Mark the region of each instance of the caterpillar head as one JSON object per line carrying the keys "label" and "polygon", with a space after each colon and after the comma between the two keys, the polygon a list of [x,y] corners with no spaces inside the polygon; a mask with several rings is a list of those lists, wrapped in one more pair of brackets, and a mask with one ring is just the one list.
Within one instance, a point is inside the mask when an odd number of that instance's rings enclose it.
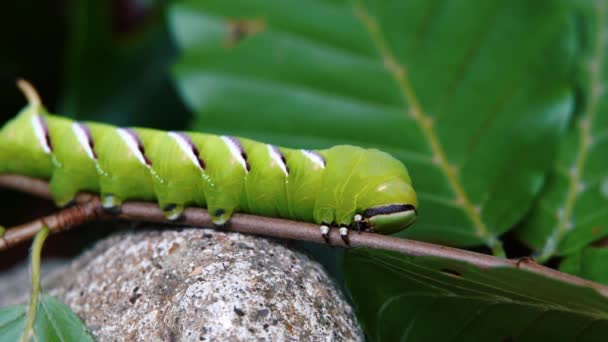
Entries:
{"label": "caterpillar head", "polygon": [[[414,190],[407,170],[402,163],[386,153],[375,150],[368,150],[366,164],[360,171],[361,183],[364,190],[358,197],[357,202],[358,211],[354,218],[355,228],[359,230],[372,231],[383,234],[391,234],[404,229],[411,225],[416,220],[418,205],[417,195]],[[374,183],[370,183],[373,179]]]}
{"label": "caterpillar head", "polygon": [[355,225],[358,230],[363,230],[372,231],[383,234],[391,234],[404,229],[411,225],[417,219],[417,213],[418,203],[416,194],[411,186],[403,181],[391,181],[378,186],[372,191],[368,192],[368,196],[374,198],[369,203],[374,203],[365,207],[360,214],[355,215]]}

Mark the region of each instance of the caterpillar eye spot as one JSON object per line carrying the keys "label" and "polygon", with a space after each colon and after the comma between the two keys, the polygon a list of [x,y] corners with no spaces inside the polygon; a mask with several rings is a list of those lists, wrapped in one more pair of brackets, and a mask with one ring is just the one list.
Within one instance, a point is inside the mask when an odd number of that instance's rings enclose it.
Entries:
{"label": "caterpillar eye spot", "polygon": [[217,209],[214,214],[214,216],[218,217],[223,215],[225,212],[225,210],[223,209]]}

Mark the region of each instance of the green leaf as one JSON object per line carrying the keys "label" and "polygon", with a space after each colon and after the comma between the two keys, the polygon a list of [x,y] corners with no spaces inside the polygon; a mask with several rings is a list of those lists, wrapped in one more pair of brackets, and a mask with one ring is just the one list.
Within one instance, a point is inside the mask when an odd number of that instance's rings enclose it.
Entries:
{"label": "green leaf", "polygon": [[17,341],[21,335],[25,324],[26,306],[24,305],[17,305],[13,306],[0,308],[0,341]]}
{"label": "green leaf", "polygon": [[332,1],[260,0],[218,1],[189,0],[173,5],[170,12],[171,27],[182,53],[175,69],[175,79],[183,98],[197,114],[194,129],[243,136],[293,147],[320,148],[343,143],[376,147],[393,154],[407,165],[420,198],[420,220],[401,236],[461,246],[485,244],[502,253],[496,237],[510,229],[524,216],[543,183],[545,173],[554,159],[554,145],[569,119],[575,101],[569,75],[575,61],[576,33],[570,1],[491,1]]}
{"label": "green leaf", "polygon": [[[150,1],[128,2],[134,7],[131,11],[124,9],[113,11],[113,3],[105,1],[83,0],[75,3],[72,7],[70,33],[65,69],[66,73],[63,101],[59,113],[82,119],[89,119],[122,125],[142,125],[167,129],[182,129],[188,119],[188,113],[178,97],[170,81],[169,67],[173,61],[175,50],[166,27],[165,15],[166,1]],[[145,17],[132,32],[118,32],[117,23],[120,15],[134,17],[128,19],[136,22],[139,15]]]}
{"label": "green leaf", "polygon": [[565,272],[608,285],[608,258],[608,248],[602,247],[604,248],[593,247],[589,246],[567,257],[560,264],[560,271]]}
{"label": "green leaf", "polygon": [[608,288],[590,283],[582,285],[580,280],[573,280],[548,269],[535,271],[511,266],[475,265],[470,261],[451,259],[447,257],[410,256],[395,252],[367,249],[355,249],[349,251],[345,261],[346,284],[354,299],[360,322],[372,341],[535,341],[544,340],[567,341],[602,341],[608,330]]}
{"label": "green leaf", "polygon": [[[34,328],[34,336],[31,341],[94,341],[88,333],[85,327],[78,317],[67,306],[51,296],[43,295],[38,305],[36,312],[36,318]],[[5,308],[0,308],[0,341],[19,341],[26,321],[26,305],[18,305]]]}
{"label": "green leaf", "polygon": [[576,252],[591,242],[608,234],[608,160],[606,151],[608,147],[608,97],[605,96],[608,79],[608,5],[605,1],[585,2],[583,28],[584,37],[582,50],[585,54],[581,68],[579,81],[584,103],[570,131],[563,139],[559,156],[548,183],[532,213],[530,218],[517,233],[521,238],[539,252],[538,260],[544,261],[554,255],[566,255]]}

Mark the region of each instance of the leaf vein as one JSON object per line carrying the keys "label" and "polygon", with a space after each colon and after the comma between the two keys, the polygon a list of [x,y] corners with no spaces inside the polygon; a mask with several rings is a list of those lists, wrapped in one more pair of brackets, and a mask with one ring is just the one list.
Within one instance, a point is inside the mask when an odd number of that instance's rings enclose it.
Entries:
{"label": "leaf vein", "polygon": [[391,75],[397,84],[401,93],[409,108],[408,113],[418,124],[433,154],[433,158],[447,179],[457,196],[459,205],[474,225],[477,235],[485,241],[487,245],[491,247],[495,255],[505,255],[500,242],[490,231],[481,218],[480,213],[470,200],[457,174],[458,166],[450,164],[437,135],[433,127],[433,118],[425,113],[415,93],[412,85],[407,76],[406,68],[396,60],[391,50],[387,45],[386,40],[376,20],[361,1],[356,1],[353,5],[354,14],[365,28],[383,60],[384,67]]}

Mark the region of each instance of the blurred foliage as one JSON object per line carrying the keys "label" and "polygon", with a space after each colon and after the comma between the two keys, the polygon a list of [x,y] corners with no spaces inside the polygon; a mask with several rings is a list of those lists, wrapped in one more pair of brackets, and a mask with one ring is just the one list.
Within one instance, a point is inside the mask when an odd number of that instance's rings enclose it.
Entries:
{"label": "blurred foliage", "polygon": [[166,129],[183,129],[189,116],[170,83],[169,70],[175,51],[167,30],[165,18],[166,1],[117,1],[109,2],[90,0],[76,1],[72,11],[69,42],[65,60],[65,82],[63,98],[59,113],[82,119],[96,120],[125,126],[132,125],[141,125]]}
{"label": "blurred foliage", "polygon": [[399,253],[366,249],[350,250],[345,261],[346,282],[357,306],[358,316],[371,340],[376,341],[537,341],[541,340],[562,341],[601,341],[608,330],[608,297],[599,293],[593,288],[569,284],[515,268],[489,266],[484,268],[475,267],[464,262],[441,257],[427,257],[405,256]]}
{"label": "blurred foliage", "polygon": [[568,133],[563,137],[559,156],[552,169],[549,179],[530,217],[518,232],[519,236],[536,249],[540,261],[545,261],[556,254],[561,256],[575,253],[590,243],[608,234],[608,97],[606,97],[606,85],[608,81],[608,68],[606,62],[608,55],[608,3],[603,1],[585,3],[580,19],[581,33],[580,41],[582,54],[579,62],[576,82],[583,95],[583,103],[574,120]]}
{"label": "blurred foliage", "polygon": [[589,246],[570,255],[561,262],[559,270],[565,272],[589,279],[608,285],[608,269],[606,261],[608,260],[608,249],[605,245],[600,247]]}

